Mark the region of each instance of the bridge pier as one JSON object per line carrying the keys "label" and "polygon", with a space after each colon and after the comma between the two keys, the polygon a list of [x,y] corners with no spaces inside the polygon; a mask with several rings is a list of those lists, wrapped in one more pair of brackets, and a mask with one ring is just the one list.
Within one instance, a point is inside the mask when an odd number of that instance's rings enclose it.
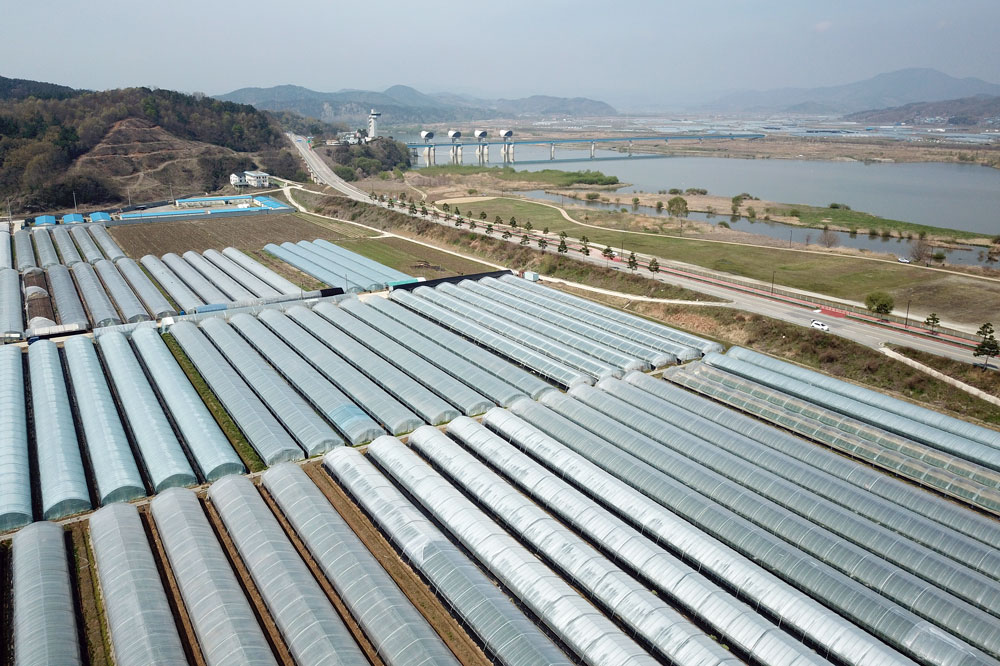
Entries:
{"label": "bridge pier", "polygon": [[554,160],[555,158],[555,144],[551,142],[550,147],[550,160]]}
{"label": "bridge pier", "polygon": [[590,158],[593,159],[595,158],[596,150],[596,142],[592,141],[590,147]]}
{"label": "bridge pier", "polygon": [[485,164],[489,162],[489,148],[488,144],[480,144],[476,149],[476,154],[477,160],[480,165]]}
{"label": "bridge pier", "polygon": [[462,153],[463,153],[461,144],[456,144],[451,147],[450,152],[450,159],[453,164],[462,164]]}
{"label": "bridge pier", "polygon": [[633,144],[632,140],[628,140],[628,156],[630,157],[632,156],[632,152]]}
{"label": "bridge pier", "polygon": [[434,146],[427,146],[424,150],[424,161],[427,166],[434,166],[436,161],[435,156],[436,150]]}
{"label": "bridge pier", "polygon": [[502,158],[505,163],[510,163],[514,162],[515,156],[514,149],[514,145],[509,143],[504,143],[501,149],[501,154]]}

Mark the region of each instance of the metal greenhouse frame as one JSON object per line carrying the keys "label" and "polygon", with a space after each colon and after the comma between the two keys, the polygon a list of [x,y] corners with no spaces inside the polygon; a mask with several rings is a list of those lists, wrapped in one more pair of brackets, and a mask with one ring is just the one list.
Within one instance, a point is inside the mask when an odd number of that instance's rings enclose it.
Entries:
{"label": "metal greenhouse frame", "polygon": [[249,666],[277,666],[277,661],[232,569],[195,494],[187,489],[173,488],[154,498],[150,504],[151,512],[173,573],[205,659],[210,666],[221,666],[229,664],[245,664]]}
{"label": "metal greenhouse frame", "polygon": [[136,507],[130,504],[114,504],[100,509],[89,517],[90,538],[101,589],[101,594],[113,645],[114,661],[117,666],[145,666],[151,664],[183,664],[187,661],[161,578]]}

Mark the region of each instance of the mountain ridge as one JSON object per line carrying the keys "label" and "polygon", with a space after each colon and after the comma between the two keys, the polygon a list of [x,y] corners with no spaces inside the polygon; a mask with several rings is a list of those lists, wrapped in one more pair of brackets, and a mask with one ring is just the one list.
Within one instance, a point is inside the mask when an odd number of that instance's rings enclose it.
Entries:
{"label": "mountain ridge", "polygon": [[274,111],[292,111],[329,122],[347,121],[362,122],[371,108],[376,108],[395,123],[466,121],[515,116],[602,116],[617,115],[617,111],[605,102],[581,97],[567,98],[538,95],[524,98],[488,100],[447,93],[427,94],[405,85],[394,85],[383,91],[343,90],[336,92],[321,92],[295,85],[282,85],[266,88],[243,88],[215,97],[220,100],[250,104],[261,110]]}
{"label": "mountain ridge", "polygon": [[1000,85],[972,77],[957,78],[931,68],[909,68],[879,74],[870,78],[841,85],[812,88],[789,87],[763,91],[740,91],[725,95],[702,106],[707,110],[755,112],[802,112],[798,109],[822,109],[833,116],[875,109],[895,107],[918,102],[933,102],[970,97],[982,94],[1000,96]]}

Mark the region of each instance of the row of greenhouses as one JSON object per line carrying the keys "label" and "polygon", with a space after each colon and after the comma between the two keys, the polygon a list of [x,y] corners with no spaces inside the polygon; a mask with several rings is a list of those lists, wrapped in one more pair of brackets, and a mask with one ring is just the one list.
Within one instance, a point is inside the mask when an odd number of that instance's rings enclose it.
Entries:
{"label": "row of greenhouses", "polygon": [[357,293],[383,290],[392,285],[410,283],[416,281],[412,277],[361,255],[350,251],[323,239],[312,241],[288,242],[266,245],[264,249],[272,255],[331,287],[341,288],[346,292]]}
{"label": "row of greenhouses", "polygon": [[391,299],[461,335],[496,351],[565,388],[623,375],[633,370],[650,370],[697,358],[718,348],[716,344],[627,313],[601,306],[558,290],[544,287],[508,274],[498,278],[489,276],[409,289],[394,289],[390,295]]}
{"label": "row of greenhouses", "polygon": [[83,224],[70,227],[55,227],[41,226],[33,228],[23,228],[13,233],[13,243],[14,257],[11,256],[11,235],[4,230],[0,239],[0,267],[14,267],[20,272],[38,268],[45,269],[55,265],[72,266],[81,262],[93,264],[106,258],[114,262],[126,255],[108,232],[103,224]]}
{"label": "row of greenhouses", "polygon": [[0,530],[10,530],[39,519],[57,519],[114,502],[129,501],[176,486],[188,486],[246,470],[243,463],[155,329],[140,328],[130,338],[111,330],[95,339],[85,336],[68,337],[61,347],[50,341],[37,341],[24,350],[12,344],[0,348],[0,387],[4,417],[0,426]]}
{"label": "row of greenhouses", "polygon": [[942,415],[927,409],[743,349],[735,348],[725,355],[710,354],[701,362],[669,370],[666,375],[671,381],[809,438],[995,514],[1000,513],[1000,473],[995,468],[1000,452],[1000,435],[989,429]]}

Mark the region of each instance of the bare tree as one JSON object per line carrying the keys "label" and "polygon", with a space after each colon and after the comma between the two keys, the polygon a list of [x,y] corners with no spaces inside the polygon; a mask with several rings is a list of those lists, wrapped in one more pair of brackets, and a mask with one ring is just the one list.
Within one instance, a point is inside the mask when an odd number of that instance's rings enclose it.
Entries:
{"label": "bare tree", "polygon": [[836,246],[840,243],[836,233],[828,228],[825,228],[822,232],[819,238],[820,244],[828,249]]}
{"label": "bare tree", "polygon": [[910,257],[913,262],[919,263],[927,261],[931,255],[931,246],[925,239],[921,238],[911,244]]}

